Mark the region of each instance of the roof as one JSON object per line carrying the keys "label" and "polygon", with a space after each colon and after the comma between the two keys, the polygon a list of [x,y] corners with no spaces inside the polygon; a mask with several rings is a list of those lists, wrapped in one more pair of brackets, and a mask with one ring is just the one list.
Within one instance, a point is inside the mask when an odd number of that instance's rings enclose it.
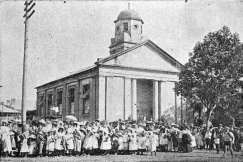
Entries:
{"label": "roof", "polygon": [[21,112],[17,110],[10,108],[9,108],[4,105],[0,105],[0,112],[3,113],[16,113],[20,114]]}
{"label": "roof", "polygon": [[71,74],[60,78],[46,83],[42,85],[37,86],[36,88],[38,88],[42,86],[44,86],[48,84],[53,83],[59,80],[64,79],[77,74],[84,72],[88,70],[90,70],[96,67],[98,66],[96,65],[101,65],[108,61],[125,54],[142,46],[146,44],[148,44],[150,45],[159,51],[172,62],[176,64],[176,66],[180,68],[184,67],[184,65],[183,65],[178,61],[163,50],[150,40],[149,39],[147,40],[137,44],[136,45],[131,47],[127,49],[116,53],[107,57],[96,62],[94,63],[96,64],[89,67],[85,68],[75,72],[69,73]]}
{"label": "roof", "polygon": [[139,12],[134,11],[136,10],[129,9],[125,9],[127,10],[122,11],[118,16],[116,21],[115,22],[119,21],[120,20],[130,20],[130,19],[134,20],[138,20],[142,22],[142,24],[144,23],[141,17],[138,13]]}
{"label": "roof", "polygon": [[158,50],[163,54],[171,61],[175,63],[177,63],[175,64],[180,66],[178,67],[182,67],[185,66],[181,64],[181,63],[171,56],[166,52],[163,50],[150,40],[149,39],[147,40],[142,42],[137,44],[137,45],[134,46],[122,51],[120,51],[112,55],[101,60],[96,62],[95,64],[98,65],[100,65],[108,61],[120,56],[125,54],[142,46],[146,44],[149,44]]}
{"label": "roof", "polygon": [[96,67],[98,65],[93,65],[88,67],[87,67],[77,71],[71,72],[70,74],[63,77],[58,78],[52,81],[46,83],[38,86],[36,87],[34,88],[36,88],[49,84],[57,81],[58,80],[64,79],[71,76],[78,74],[85,71],[90,70]]}

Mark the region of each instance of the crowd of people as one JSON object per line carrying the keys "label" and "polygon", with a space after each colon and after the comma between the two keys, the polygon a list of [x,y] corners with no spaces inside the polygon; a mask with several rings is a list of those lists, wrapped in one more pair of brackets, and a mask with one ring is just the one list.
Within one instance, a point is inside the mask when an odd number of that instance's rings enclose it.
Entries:
{"label": "crowd of people", "polygon": [[109,122],[96,120],[92,122],[83,121],[79,122],[72,121],[46,120],[42,119],[38,121],[33,121],[25,127],[26,132],[22,132],[22,127],[21,123],[14,121],[2,121],[0,129],[0,156],[30,157],[45,156],[79,156],[102,155],[116,154],[147,155],[156,155],[157,152],[190,152],[196,149],[216,150],[216,154],[223,150],[223,158],[226,154],[229,149],[233,157],[233,150],[243,152],[243,134],[242,129],[233,126],[229,127],[224,127],[220,125],[216,127],[211,126],[207,131],[205,127],[196,127],[192,125],[183,124],[183,125],[169,124],[157,121],[145,121],[141,122],[131,121],[121,121]]}

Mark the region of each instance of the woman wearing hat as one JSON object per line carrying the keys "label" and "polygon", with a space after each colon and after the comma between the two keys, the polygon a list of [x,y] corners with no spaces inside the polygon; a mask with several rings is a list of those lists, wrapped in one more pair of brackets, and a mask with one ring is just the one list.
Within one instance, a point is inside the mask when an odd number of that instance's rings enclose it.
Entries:
{"label": "woman wearing hat", "polygon": [[7,125],[7,121],[3,120],[5,121],[2,121],[2,125],[0,129],[1,130],[3,145],[3,152],[4,152],[6,156],[10,155],[12,151],[12,147],[10,135],[10,129]]}

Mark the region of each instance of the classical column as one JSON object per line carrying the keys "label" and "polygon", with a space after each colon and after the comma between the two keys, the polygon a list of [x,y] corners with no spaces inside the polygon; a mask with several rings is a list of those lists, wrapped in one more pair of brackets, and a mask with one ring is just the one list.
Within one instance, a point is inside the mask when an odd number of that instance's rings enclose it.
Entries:
{"label": "classical column", "polygon": [[[175,124],[177,124],[177,117],[178,119],[177,114],[177,96],[175,92]],[[175,82],[175,88],[177,83],[178,82]]]}
{"label": "classical column", "polygon": [[137,80],[136,79],[132,79],[132,113],[131,114],[132,120],[137,120]]}
{"label": "classical column", "polygon": [[132,87],[131,80],[130,78],[124,78],[125,83],[124,84],[124,93],[125,97],[124,98],[124,120],[126,120],[130,117],[129,116],[131,117],[132,111],[132,107],[131,109],[132,103],[131,105],[132,100],[131,96],[132,94],[131,90],[132,91],[131,85]]}
{"label": "classical column", "polygon": [[98,80],[98,84],[97,82],[99,88],[98,89],[98,107],[97,118],[101,120],[106,120],[106,110],[107,94],[106,95],[107,87],[107,81],[106,77],[100,76],[99,76]]}
{"label": "classical column", "polygon": [[158,120],[158,105],[159,103],[158,98],[159,100],[158,91],[158,81],[154,80],[153,83],[153,118],[154,120]]}
{"label": "classical column", "polygon": [[164,112],[166,105],[165,107],[166,97],[166,82],[164,81],[159,81],[159,101],[158,110],[159,108],[158,113],[158,118],[160,119],[162,115],[163,111]]}

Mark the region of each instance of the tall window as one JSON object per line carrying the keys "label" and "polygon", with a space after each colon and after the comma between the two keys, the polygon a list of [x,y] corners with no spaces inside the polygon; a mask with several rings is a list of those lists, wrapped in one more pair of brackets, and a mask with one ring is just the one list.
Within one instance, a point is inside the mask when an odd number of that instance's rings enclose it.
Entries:
{"label": "tall window", "polygon": [[124,27],[124,31],[128,31],[128,23],[123,23]]}
{"label": "tall window", "polygon": [[58,91],[57,89],[56,101],[58,109],[57,115],[62,115],[62,99],[63,91],[64,90],[60,89]]}
{"label": "tall window", "polygon": [[83,114],[89,114],[90,110],[90,84],[87,84],[83,85]]}
{"label": "tall window", "polygon": [[47,111],[46,115],[52,115],[52,111],[51,108],[53,107],[53,103],[52,98],[53,100],[53,96],[52,92],[49,92],[47,95]]}
{"label": "tall window", "polygon": [[68,106],[68,115],[74,115],[74,108],[75,94],[75,88],[74,87],[70,87],[69,89],[69,93]]}
{"label": "tall window", "polygon": [[38,102],[39,110],[39,116],[43,116],[44,114],[44,94],[43,93],[39,95],[39,104]]}

